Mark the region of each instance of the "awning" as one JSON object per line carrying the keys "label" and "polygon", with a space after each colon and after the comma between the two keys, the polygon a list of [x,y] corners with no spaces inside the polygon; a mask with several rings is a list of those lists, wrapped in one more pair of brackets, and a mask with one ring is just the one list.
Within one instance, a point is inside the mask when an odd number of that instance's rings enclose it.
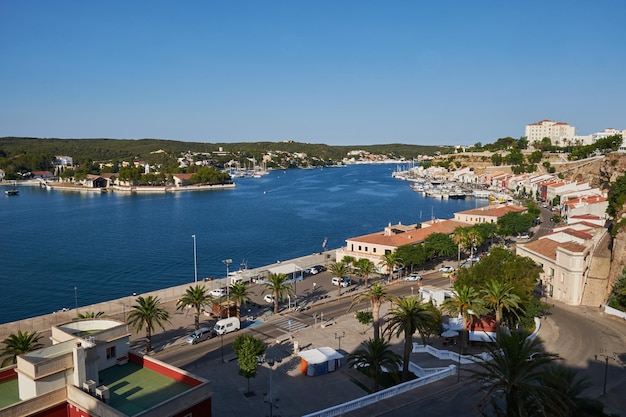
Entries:
{"label": "awning", "polygon": [[320,348],[301,351],[299,354],[300,357],[305,360],[310,364],[317,364],[329,361],[330,360],[341,359],[345,356],[333,349],[329,347],[320,347]]}
{"label": "awning", "polygon": [[285,264],[281,264],[267,269],[272,274],[283,274],[287,275],[302,271],[302,268],[298,267],[296,264],[292,263],[289,263]]}

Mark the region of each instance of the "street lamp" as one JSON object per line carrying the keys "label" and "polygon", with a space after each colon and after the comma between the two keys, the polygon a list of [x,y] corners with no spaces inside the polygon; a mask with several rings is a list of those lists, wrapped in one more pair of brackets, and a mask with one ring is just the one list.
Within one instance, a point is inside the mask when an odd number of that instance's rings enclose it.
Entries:
{"label": "street lamp", "polygon": [[193,240],[193,244],[194,262],[194,282],[198,283],[197,282],[197,260],[196,241],[196,236],[194,233],[192,236]]}
{"label": "street lamp", "polygon": [[278,402],[278,399],[274,400],[272,394],[272,376],[274,364],[282,362],[282,359],[278,358],[275,359],[271,358],[266,360],[270,368],[269,385],[269,392],[267,398],[265,402],[269,404],[269,417],[273,417],[273,409],[279,407],[274,403]]}
{"label": "street lamp", "polygon": [[226,272],[227,272],[226,277],[226,281],[227,301],[227,317],[230,317],[230,310],[229,289],[229,265],[232,263],[232,259],[225,259],[221,261],[226,265]]}

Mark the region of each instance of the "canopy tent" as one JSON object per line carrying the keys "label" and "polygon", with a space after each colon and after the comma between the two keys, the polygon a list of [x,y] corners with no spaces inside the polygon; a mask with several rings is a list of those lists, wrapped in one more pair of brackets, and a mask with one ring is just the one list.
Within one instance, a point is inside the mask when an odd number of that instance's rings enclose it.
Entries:
{"label": "canopy tent", "polygon": [[340,362],[345,356],[330,347],[322,347],[299,352],[301,359],[300,369],[302,373],[311,376],[316,376],[326,374],[334,371],[340,366]]}

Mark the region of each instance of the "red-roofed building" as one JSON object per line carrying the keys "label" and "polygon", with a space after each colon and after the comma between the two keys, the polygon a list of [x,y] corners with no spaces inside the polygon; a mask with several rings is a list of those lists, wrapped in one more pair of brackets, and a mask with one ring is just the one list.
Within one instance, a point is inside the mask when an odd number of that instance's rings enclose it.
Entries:
{"label": "red-roofed building", "polygon": [[487,206],[455,213],[454,216],[454,220],[458,222],[469,223],[470,225],[482,223],[497,223],[499,218],[511,212],[524,213],[528,210],[526,207],[511,205],[499,205],[495,206]]}
{"label": "red-roofed building", "polygon": [[540,277],[542,288],[546,297],[572,305],[581,305],[590,275],[594,251],[606,234],[608,230],[595,224],[583,221],[576,224],[555,228],[553,232],[535,241],[524,244],[518,244],[516,250],[517,255],[529,257],[542,266],[543,272]]}
{"label": "red-roofed building", "polygon": [[590,215],[599,217],[607,220],[607,215],[606,211],[608,207],[608,200],[602,196],[588,196],[566,201],[563,204],[563,214],[569,224],[569,218],[582,215]]}
{"label": "red-roofed building", "polygon": [[398,224],[394,225],[389,224],[383,231],[366,235],[350,238],[346,240],[346,247],[336,250],[336,261],[339,262],[346,256],[350,256],[357,260],[365,258],[369,259],[382,273],[388,273],[389,271],[382,269],[380,263],[384,255],[395,251],[398,247],[411,244],[423,243],[428,236],[434,233],[443,233],[451,235],[457,227],[466,227],[470,226],[469,224],[452,220],[435,220],[419,224],[407,225]]}

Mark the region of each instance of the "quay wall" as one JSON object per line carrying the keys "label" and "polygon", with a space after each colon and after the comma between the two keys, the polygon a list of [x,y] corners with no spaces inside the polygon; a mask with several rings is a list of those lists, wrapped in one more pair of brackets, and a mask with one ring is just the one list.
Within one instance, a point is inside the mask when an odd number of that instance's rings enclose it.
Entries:
{"label": "quay wall", "polygon": [[[7,323],[0,324],[0,341],[12,334],[22,331],[46,333],[50,331],[50,327],[70,322],[80,313],[95,312],[104,312],[108,317],[126,321],[126,315],[138,296],[158,296],[163,303],[175,301],[181,297],[189,287],[197,283],[191,282],[176,286],[148,292],[143,294],[130,295],[125,297],[85,306],[80,306],[76,309],[70,309],[49,314]],[[281,264],[293,263],[304,269],[319,264],[335,261],[335,250],[317,253],[289,260],[281,261]],[[246,270],[244,277],[244,282],[249,283],[253,277],[263,277],[269,274],[268,269],[279,264],[273,264]],[[204,286],[209,290],[225,286],[226,280],[223,278],[212,280],[199,279],[197,284]],[[42,339],[42,343],[47,342]]]}

